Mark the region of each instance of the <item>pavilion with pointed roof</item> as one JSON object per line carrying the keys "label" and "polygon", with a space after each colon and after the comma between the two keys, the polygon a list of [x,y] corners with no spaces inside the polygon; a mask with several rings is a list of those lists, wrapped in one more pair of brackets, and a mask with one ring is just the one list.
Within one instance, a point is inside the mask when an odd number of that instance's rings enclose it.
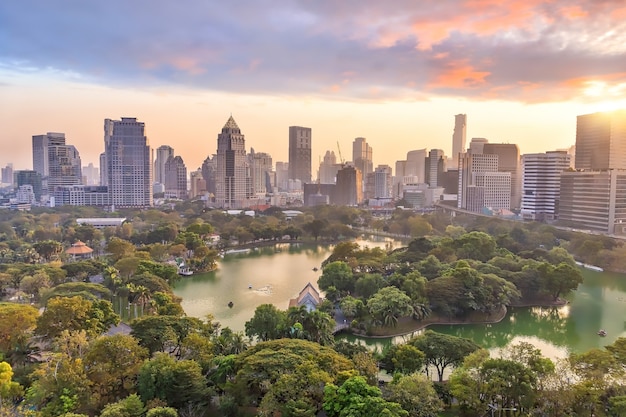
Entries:
{"label": "pavilion with pointed roof", "polygon": [[298,307],[303,305],[306,306],[307,311],[310,312],[316,310],[317,306],[321,303],[322,299],[317,289],[309,282],[303,289],[299,294],[298,297],[289,301],[289,307]]}
{"label": "pavilion with pointed roof", "polygon": [[93,250],[84,243],[79,240],[66,250],[67,254],[72,256],[73,259],[87,259],[92,257]]}

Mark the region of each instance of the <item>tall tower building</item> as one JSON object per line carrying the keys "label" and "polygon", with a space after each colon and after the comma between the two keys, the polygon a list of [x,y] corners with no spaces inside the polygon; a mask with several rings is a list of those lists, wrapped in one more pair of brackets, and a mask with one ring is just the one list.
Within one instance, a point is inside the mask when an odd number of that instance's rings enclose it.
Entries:
{"label": "tall tower building", "polygon": [[187,170],[182,157],[170,155],[164,166],[164,174],[165,198],[174,198],[183,199],[187,198]]}
{"label": "tall tower building", "polygon": [[345,166],[337,172],[337,181],[335,190],[336,196],[335,201],[337,205],[355,206],[359,204],[363,201],[363,193],[361,185],[363,181],[361,171],[351,166]]}
{"label": "tall tower building", "polygon": [[5,168],[1,168],[1,182],[5,184],[13,184],[14,181],[13,176],[13,165],[10,163],[8,163]]}
{"label": "tall tower building", "polygon": [[250,162],[252,180],[253,192],[255,194],[265,194],[273,191],[272,189],[270,177],[273,170],[273,163],[271,155],[263,152],[255,152],[252,148],[249,156]]}
{"label": "tall tower building", "polygon": [[82,184],[82,166],[79,153],[75,147],[71,145],[64,145],[52,145],[48,146],[48,173],[47,182],[48,192],[51,196],[58,187],[77,185]]}
{"label": "tall tower building", "polygon": [[289,162],[282,162],[278,161],[275,168],[276,180],[276,185],[279,191],[287,191],[289,187],[288,188],[289,180]]}
{"label": "tall tower building", "polygon": [[484,143],[482,154],[489,154],[498,155],[498,172],[511,172],[511,207],[516,209],[521,207],[521,199],[522,179],[521,170],[519,149],[516,144],[500,143]]}
{"label": "tall tower building", "polygon": [[154,161],[154,182],[156,183],[165,184],[165,165],[169,158],[174,156],[174,150],[171,146],[163,145],[156,149],[156,157]]}
{"label": "tall tower building", "polygon": [[431,149],[427,158],[426,159],[425,180],[423,181],[431,186],[429,187],[435,188],[440,186],[439,183],[441,177],[445,171],[445,155],[443,150],[439,149]]}
{"label": "tall tower building", "polygon": [[190,187],[189,198],[195,198],[203,194],[207,191],[206,188],[206,182],[203,176],[202,171],[203,170],[199,169],[190,173]]}
{"label": "tall tower building", "polygon": [[296,126],[289,126],[289,179],[294,180],[300,180],[302,184],[310,183],[312,178],[311,152],[312,148],[312,128]]}
{"label": "tall tower building", "polygon": [[107,186],[108,184],[108,176],[107,165],[106,152],[104,152],[99,155],[100,171],[100,185],[103,186]]}
{"label": "tall tower building", "polygon": [[38,135],[32,136],[33,166],[33,170],[39,173],[44,181],[49,174],[49,150],[50,146],[56,146],[65,145],[65,134],[63,133],[48,132],[46,135]]}
{"label": "tall tower building", "polygon": [[41,200],[42,192],[42,180],[41,175],[39,172],[32,170],[20,170],[15,173],[16,180],[16,184],[18,188],[25,185],[29,185],[31,186],[37,201]]}
{"label": "tall tower building", "polygon": [[217,152],[216,191],[216,203],[219,207],[236,209],[245,207],[246,200],[250,197],[251,191],[249,168],[246,158],[245,141],[244,137],[232,116],[230,116],[218,137]]}
{"label": "tall tower building", "polygon": [[205,182],[206,190],[208,193],[214,197],[216,194],[216,187],[217,179],[216,181],[217,173],[217,155],[214,154],[213,156],[208,156],[203,162],[202,167],[201,165],[202,176]]}
{"label": "tall tower building", "polygon": [[541,221],[548,220],[553,220],[557,219],[560,197],[560,185],[561,173],[569,168],[570,164],[570,155],[565,151],[554,151],[544,153],[526,154],[522,155],[522,188],[521,215],[524,219]]}
{"label": "tall tower building", "polygon": [[138,122],[136,118],[122,117],[121,120],[104,119],[104,130],[105,152],[107,182],[110,198],[110,203],[115,207],[129,207],[136,208],[153,206],[152,184],[152,166],[150,149],[148,139],[145,133],[145,126],[144,122]]}
{"label": "tall tower building", "polygon": [[426,178],[426,158],[428,153],[426,149],[421,149],[417,150],[414,150],[407,152],[405,173],[403,174],[406,176],[410,176],[417,177],[419,183],[423,183],[427,182],[425,178]]}
{"label": "tall tower building", "polygon": [[456,114],[455,117],[455,123],[452,140],[452,158],[453,166],[457,167],[459,158],[459,153],[465,152],[466,140],[466,132],[467,118],[466,114]]}
{"label": "tall tower building", "polygon": [[472,211],[480,211],[483,207],[487,207],[495,209],[510,209],[511,182],[510,173],[506,172],[498,172],[498,156],[487,154],[472,154],[464,153],[459,155],[459,187],[457,197],[457,208],[466,209]]}
{"label": "tall tower building", "polygon": [[392,168],[387,165],[379,165],[374,172],[374,198],[391,198],[393,189],[392,184]]}
{"label": "tall tower building", "polygon": [[337,159],[335,153],[332,151],[326,151],[325,155],[321,164],[319,168],[319,180],[321,184],[335,184],[336,180],[337,171],[341,168],[341,165],[337,163]]}
{"label": "tall tower building", "polygon": [[373,151],[372,147],[367,144],[366,139],[362,137],[357,137],[353,142],[353,163],[355,167],[361,171],[363,179],[367,178],[368,174],[373,173]]}
{"label": "tall tower building", "polygon": [[610,112],[603,112],[577,116],[576,139],[575,169],[586,170],[626,169],[626,109]]}

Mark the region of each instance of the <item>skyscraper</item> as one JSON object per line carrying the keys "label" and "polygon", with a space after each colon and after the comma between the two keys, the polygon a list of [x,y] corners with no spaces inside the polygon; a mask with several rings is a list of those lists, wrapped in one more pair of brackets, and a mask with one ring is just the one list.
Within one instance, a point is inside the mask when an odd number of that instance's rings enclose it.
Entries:
{"label": "skyscraper", "polygon": [[271,155],[263,152],[254,152],[254,149],[251,149],[249,161],[251,169],[250,170],[252,179],[253,193],[256,194],[263,194],[272,192],[272,187],[270,177],[273,170],[273,163]]}
{"label": "skyscraper", "polygon": [[592,170],[626,169],[626,109],[610,112],[603,112],[577,116],[575,169]]}
{"label": "skyscraper", "polygon": [[50,146],[65,145],[65,134],[63,133],[48,132],[46,135],[36,135],[32,136],[33,167],[33,170],[39,173],[44,181],[49,174],[49,156],[48,152]]}
{"label": "skyscraper", "polygon": [[312,138],[312,128],[296,126],[289,126],[289,180],[300,180],[303,184],[311,182],[312,175],[311,160]]}
{"label": "skyscraper", "polygon": [[371,146],[367,143],[365,138],[361,137],[356,137],[353,142],[353,150],[352,157],[354,166],[361,171],[363,180],[371,173],[373,173],[373,150]]}
{"label": "skyscraper", "polygon": [[426,172],[426,167],[425,163],[427,155],[427,149],[423,148],[425,149],[414,150],[407,152],[406,161],[404,176],[410,176],[417,177],[418,182],[422,183],[426,182],[426,177],[425,170]]}
{"label": "skyscraper", "polygon": [[455,123],[452,140],[452,159],[454,167],[458,166],[459,153],[465,152],[466,140],[466,132],[467,118],[466,114],[456,114],[455,117]]}
{"label": "skyscraper", "polygon": [[149,207],[153,204],[152,183],[152,167],[149,143],[145,131],[145,126],[144,122],[138,122],[136,118],[122,117],[121,120],[104,119],[104,133],[107,182],[111,204],[116,207]]}
{"label": "skyscraper", "polygon": [[216,193],[216,202],[217,206],[225,208],[241,208],[245,207],[246,201],[251,195],[251,187],[248,163],[246,159],[245,139],[233,117],[231,115],[218,135],[217,154]]}
{"label": "skyscraper", "polygon": [[507,172],[498,172],[498,156],[490,154],[474,154],[464,153],[459,155],[459,186],[457,198],[457,208],[466,209],[472,211],[479,211],[485,207],[496,209],[510,209],[511,181],[511,174]]}
{"label": "skyscraper", "polygon": [[336,180],[337,171],[341,168],[341,165],[337,163],[336,154],[332,151],[327,150],[321,163],[319,169],[318,179],[321,184],[334,184]]}
{"label": "skyscraper", "polygon": [[519,149],[516,144],[500,143],[484,143],[482,154],[493,154],[498,155],[498,172],[511,172],[511,207],[517,209],[521,207],[521,195],[522,181]]}
{"label": "skyscraper", "polygon": [[374,198],[392,198],[392,168],[387,165],[379,165],[374,172]]}
{"label": "skyscraper", "polygon": [[170,155],[164,166],[164,174],[165,198],[174,198],[183,199],[187,198],[187,170],[182,157]]}
{"label": "skyscraper", "polygon": [[48,147],[48,152],[49,162],[48,167],[49,173],[47,180],[48,191],[51,196],[58,187],[77,185],[82,185],[82,166],[80,156],[77,150],[73,145],[52,145]]}
{"label": "skyscraper", "polygon": [[351,166],[345,166],[337,172],[337,178],[335,194],[335,203],[338,205],[342,205],[355,206],[359,204],[363,201],[363,194],[361,185],[362,183],[362,176],[361,171]]}
{"label": "skyscraper", "polygon": [[524,219],[541,221],[548,220],[555,220],[557,217],[560,198],[560,183],[561,173],[569,168],[570,164],[570,156],[564,151],[553,151],[544,153],[526,154],[522,155],[522,186],[521,215]]}
{"label": "skyscraper", "polygon": [[431,149],[427,158],[425,162],[425,178],[424,182],[430,185],[429,186],[434,188],[440,186],[439,182],[441,176],[445,170],[445,158],[444,151],[440,149]]}
{"label": "skyscraper", "polygon": [[12,163],[8,163],[6,167],[1,169],[1,182],[5,184],[13,184],[14,181],[13,176],[13,167]]}
{"label": "skyscraper", "polygon": [[154,161],[154,182],[156,183],[165,184],[165,165],[169,158],[174,156],[174,150],[171,146],[163,145],[156,149],[156,157]]}

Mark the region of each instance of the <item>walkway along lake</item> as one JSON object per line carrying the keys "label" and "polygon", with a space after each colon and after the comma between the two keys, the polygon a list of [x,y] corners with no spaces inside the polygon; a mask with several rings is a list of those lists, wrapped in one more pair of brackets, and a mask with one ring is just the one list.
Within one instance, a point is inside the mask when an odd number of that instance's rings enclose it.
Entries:
{"label": "walkway along lake", "polygon": [[[332,251],[332,246],[297,243],[258,248],[247,253],[227,255],[219,263],[219,268],[215,271],[183,278],[174,288],[175,294],[183,298],[182,306],[189,316],[203,317],[210,313],[224,327],[243,332],[246,321],[252,317],[257,306],[270,303],[283,310],[288,308],[289,299],[294,298],[309,281],[316,286],[321,271],[315,271]],[[521,340],[530,342],[542,349],[545,355],[553,358],[566,356],[568,352],[582,352],[595,347],[602,347],[611,343],[620,336],[626,337],[626,275],[583,270],[584,282],[570,298],[570,303],[562,307],[511,308],[505,318],[499,323],[486,325],[434,325],[429,328],[436,331],[469,338],[488,349],[496,349]],[[358,241],[362,246],[381,247],[391,243],[396,248],[401,242],[371,239]],[[360,339],[365,343],[379,346],[401,341],[407,336],[394,339]],[[599,329],[607,330],[607,337],[596,335]],[[234,307],[227,306],[231,300]]]}

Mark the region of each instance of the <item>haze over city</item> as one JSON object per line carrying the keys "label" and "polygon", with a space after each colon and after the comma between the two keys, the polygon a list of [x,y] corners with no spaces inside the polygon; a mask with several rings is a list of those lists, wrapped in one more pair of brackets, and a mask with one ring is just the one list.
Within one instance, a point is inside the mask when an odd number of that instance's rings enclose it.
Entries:
{"label": "haze over city", "polygon": [[618,1],[399,1],[390,6],[376,1],[310,2],[224,2],[190,1],[182,3],[148,1],[70,2],[25,0],[0,4],[0,164],[13,163],[17,169],[32,167],[31,136],[48,132],[64,132],[81,153],[82,162],[98,164],[98,156],[103,150],[103,122],[105,118],[135,117],[145,123],[151,147],[172,145],[190,169],[197,169],[207,155],[215,153],[218,134],[231,113],[246,137],[246,147],[271,154],[275,162],[287,160],[289,125],[312,127],[313,166],[326,150],[336,150],[338,140],[347,160],[353,138],[363,136],[374,149],[374,164],[392,164],[412,149],[440,148],[450,155],[455,113],[468,114],[467,137],[486,137],[492,142],[518,143],[522,154],[569,147],[575,143],[576,115],[626,107],[626,22],[626,4]]}

